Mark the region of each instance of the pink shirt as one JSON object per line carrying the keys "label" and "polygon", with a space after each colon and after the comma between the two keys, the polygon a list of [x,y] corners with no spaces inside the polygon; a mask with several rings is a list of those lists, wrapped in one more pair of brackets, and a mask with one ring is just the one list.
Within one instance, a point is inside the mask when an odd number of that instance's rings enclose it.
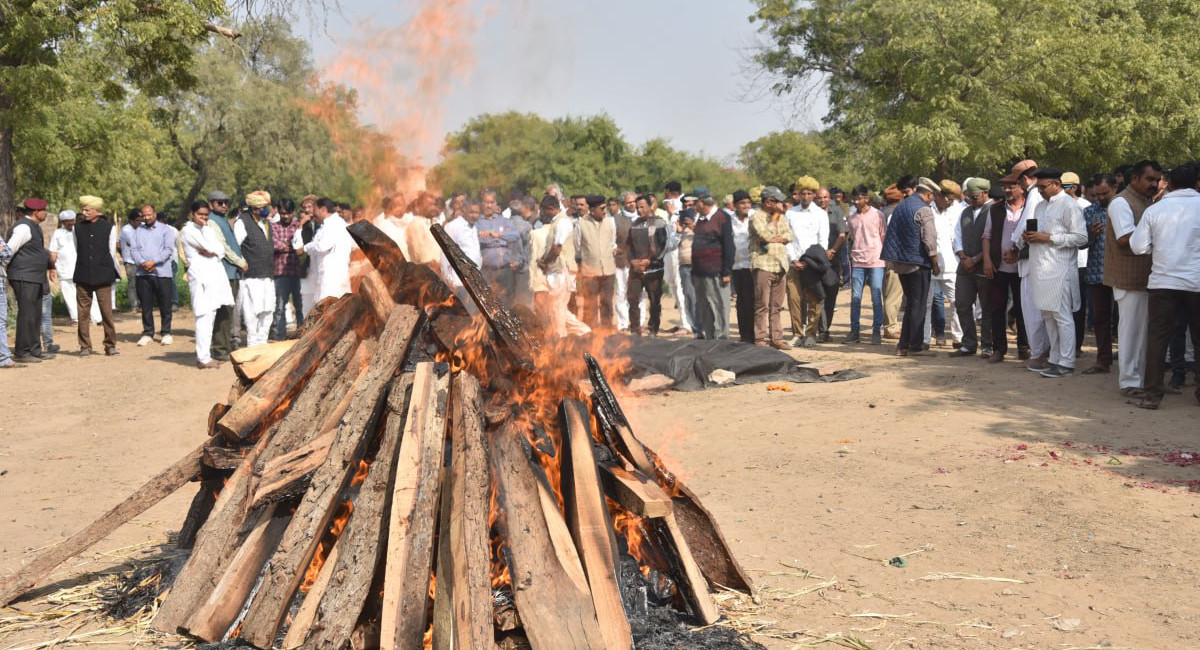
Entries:
{"label": "pink shirt", "polygon": [[870,206],[864,214],[856,213],[850,216],[848,220],[849,234],[853,242],[850,255],[852,266],[856,268],[881,268],[886,265],[880,258],[882,250],[884,236],[886,232],[886,222],[882,212]]}

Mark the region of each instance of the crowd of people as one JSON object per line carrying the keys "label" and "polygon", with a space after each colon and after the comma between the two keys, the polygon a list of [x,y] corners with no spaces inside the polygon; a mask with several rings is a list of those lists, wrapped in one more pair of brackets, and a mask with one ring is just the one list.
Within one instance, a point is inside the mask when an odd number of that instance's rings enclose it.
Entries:
{"label": "crowd of people", "polygon": [[[536,311],[554,338],[620,331],[636,336],[672,335],[705,339],[736,339],[783,350],[829,344],[840,289],[850,286],[849,332],[842,344],[894,344],[898,356],[932,356],[934,347],[951,346],[950,356],[1005,362],[1015,337],[1015,359],[1044,378],[1073,375],[1087,328],[1095,331],[1096,360],[1083,374],[1107,373],[1117,364],[1117,390],[1142,408],[1157,408],[1165,392],[1178,392],[1195,364],[1194,349],[1200,338],[1200,165],[1188,162],[1167,170],[1149,159],[1082,181],[1078,175],[1024,160],[994,183],[982,177],[957,181],[904,176],[878,194],[863,184],[847,192],[802,175],[785,191],[773,186],[739,190],[719,200],[706,190],[667,183],[662,194],[566,195],[558,185],[547,186],[541,199],[519,194],[502,206],[497,191],[387,198],[373,222],[395,240],[408,260],[434,267],[470,308],[462,283],[434,241],[431,228],[439,223],[503,300]],[[215,368],[236,348],[288,337],[287,323],[302,321],[306,306],[350,292],[355,246],[347,224],[369,217],[362,211],[324,197],[306,196],[298,204],[257,190],[234,206],[227,195],[216,191],[189,206],[188,222],[177,231],[148,204],[133,212],[120,228],[102,214],[103,200],[81,196],[78,213],[63,211],[48,249],[36,235],[48,214],[45,200],[30,198],[0,249],[18,306],[15,354],[0,346],[0,367],[50,358],[49,281],[56,276],[78,331],[80,354],[91,355],[90,324],[103,323],[105,354],[118,354],[112,317],[114,285],[122,273],[128,278],[130,303],[143,314],[142,346],[154,343],[157,308],[159,344],[171,346],[171,315],[178,298],[174,277],[179,264],[185,266],[195,322],[198,367]],[[664,294],[678,307],[678,324],[666,329],[662,314]],[[870,288],[870,335],[861,326],[863,293]],[[791,336],[783,334],[785,308]]]}

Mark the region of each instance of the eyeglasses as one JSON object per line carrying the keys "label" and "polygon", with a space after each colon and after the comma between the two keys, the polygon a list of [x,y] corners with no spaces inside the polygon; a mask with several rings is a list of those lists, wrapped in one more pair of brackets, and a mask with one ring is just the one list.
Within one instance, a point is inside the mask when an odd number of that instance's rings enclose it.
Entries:
{"label": "eyeglasses", "polygon": [[214,204],[221,205],[228,205],[228,201],[220,200],[215,200],[211,202]]}

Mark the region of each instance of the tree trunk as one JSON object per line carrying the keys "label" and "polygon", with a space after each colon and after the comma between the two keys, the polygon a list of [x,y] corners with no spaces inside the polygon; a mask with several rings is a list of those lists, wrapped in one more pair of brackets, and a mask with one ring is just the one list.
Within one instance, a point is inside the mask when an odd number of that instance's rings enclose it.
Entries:
{"label": "tree trunk", "polygon": [[192,202],[199,196],[207,180],[208,172],[207,166],[201,165],[197,173],[193,183],[185,197],[181,211],[181,217],[187,220]]}
{"label": "tree trunk", "polygon": [[15,166],[13,148],[14,129],[8,121],[11,117],[12,101],[6,94],[0,91],[0,115],[4,118],[0,127],[0,234],[6,235],[15,220],[16,193],[15,182]]}

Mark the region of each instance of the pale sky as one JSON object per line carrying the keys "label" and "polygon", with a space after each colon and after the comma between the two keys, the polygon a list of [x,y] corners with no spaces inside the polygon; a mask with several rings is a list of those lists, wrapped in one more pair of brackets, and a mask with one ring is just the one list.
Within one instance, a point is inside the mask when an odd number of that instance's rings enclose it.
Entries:
{"label": "pale sky", "polygon": [[[471,0],[478,9],[478,30],[473,40],[476,62],[468,78],[455,84],[441,109],[441,131],[457,130],[473,115],[509,111],[534,112],[548,118],[608,113],[633,145],[655,137],[665,137],[678,148],[731,161],[742,144],[771,132],[789,128],[817,128],[825,106],[798,106],[770,96],[753,98],[747,91],[746,50],[756,42],[756,29],[746,20],[755,6],[748,0],[606,0]],[[340,12],[329,16],[324,32],[342,42],[365,24],[371,29],[402,25],[414,12],[415,0],[343,0]],[[322,35],[314,39],[314,56],[319,67],[331,61],[339,45]],[[433,162],[434,151],[425,151],[426,162]],[[379,92],[369,88],[359,88],[361,93]],[[392,72],[396,78],[412,74]]]}

